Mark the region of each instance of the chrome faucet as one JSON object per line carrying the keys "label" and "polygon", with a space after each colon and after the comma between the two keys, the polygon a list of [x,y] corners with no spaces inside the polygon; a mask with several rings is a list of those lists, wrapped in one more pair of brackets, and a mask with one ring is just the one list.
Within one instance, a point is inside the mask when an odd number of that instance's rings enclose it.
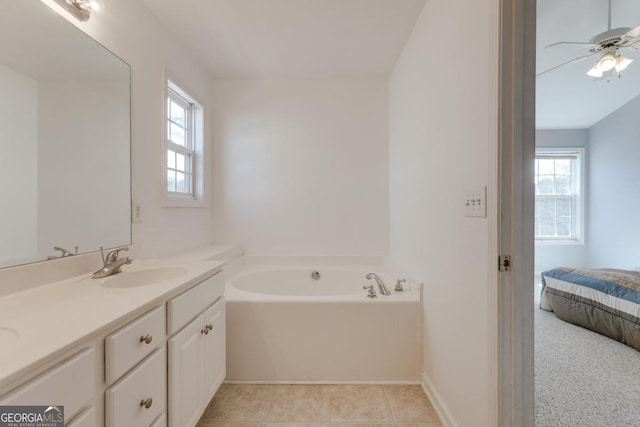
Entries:
{"label": "chrome faucet", "polygon": [[391,293],[386,287],[384,283],[380,277],[377,274],[373,273],[369,273],[365,276],[367,280],[375,279],[375,280],[378,285],[380,294],[383,295],[391,295]]}
{"label": "chrome faucet", "polygon": [[124,247],[113,250],[107,253],[106,258],[103,252],[103,248],[101,247],[101,252],[103,263],[103,267],[92,274],[92,278],[96,279],[99,278],[103,278],[120,272],[122,265],[129,264],[133,261],[131,257],[122,258],[118,258],[120,251],[127,251],[130,249],[128,247]]}
{"label": "chrome faucet", "polygon": [[69,257],[70,256],[77,255],[78,248],[76,245],[75,250],[75,254],[69,251],[64,248],[56,246],[52,248],[56,251],[60,251],[62,255],[58,256],[48,256],[47,259],[50,260],[61,258]]}

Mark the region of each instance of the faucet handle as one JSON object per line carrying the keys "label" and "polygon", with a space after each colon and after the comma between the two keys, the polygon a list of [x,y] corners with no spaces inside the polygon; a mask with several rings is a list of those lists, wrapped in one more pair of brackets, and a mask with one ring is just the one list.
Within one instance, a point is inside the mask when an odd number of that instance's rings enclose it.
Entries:
{"label": "faucet handle", "polygon": [[127,251],[130,249],[127,247],[123,247],[112,250],[108,253],[105,259],[105,263],[111,262],[115,262],[118,258],[120,250],[121,251]]}
{"label": "faucet handle", "polygon": [[[55,246],[52,248],[56,251],[62,252],[61,253],[60,258],[62,258],[72,256],[75,254],[62,247],[56,246]],[[78,247],[76,245],[76,250],[75,255],[77,255],[77,251]]]}
{"label": "faucet handle", "polygon": [[405,279],[398,279],[394,290],[399,292],[400,291],[404,291],[404,289],[402,283],[404,283],[408,281]]}
{"label": "faucet handle", "polygon": [[375,289],[374,291],[374,287],[372,284],[367,286],[368,285],[363,286],[363,289],[368,290],[368,292],[367,297],[372,298],[378,297],[377,296]]}

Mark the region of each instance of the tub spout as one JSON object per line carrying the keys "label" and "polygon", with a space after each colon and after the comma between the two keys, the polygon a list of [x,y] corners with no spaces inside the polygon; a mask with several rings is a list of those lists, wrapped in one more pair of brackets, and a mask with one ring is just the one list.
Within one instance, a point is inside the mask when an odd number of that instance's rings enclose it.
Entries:
{"label": "tub spout", "polygon": [[380,294],[385,295],[391,295],[391,293],[386,287],[384,283],[380,277],[377,274],[373,273],[369,273],[366,275],[366,279],[369,280],[374,279],[378,285]]}

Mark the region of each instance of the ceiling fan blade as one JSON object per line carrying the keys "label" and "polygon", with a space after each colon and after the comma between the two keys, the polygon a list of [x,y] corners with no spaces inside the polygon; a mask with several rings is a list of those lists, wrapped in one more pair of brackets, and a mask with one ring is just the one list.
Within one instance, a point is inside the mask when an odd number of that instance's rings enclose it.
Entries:
{"label": "ceiling fan blade", "polygon": [[592,47],[597,45],[596,44],[588,42],[568,42],[564,41],[566,42],[558,42],[545,46],[545,48],[553,47],[559,45],[567,44],[572,45],[583,45],[588,47]]}
{"label": "ceiling fan blade", "polygon": [[536,77],[540,76],[556,69],[569,64],[579,62],[591,57],[597,53],[598,52],[594,53],[593,53],[575,58],[571,60],[546,70],[540,73],[536,74]]}
{"label": "ceiling fan blade", "polygon": [[637,26],[626,33],[626,36],[633,38],[640,37],[640,26]]}

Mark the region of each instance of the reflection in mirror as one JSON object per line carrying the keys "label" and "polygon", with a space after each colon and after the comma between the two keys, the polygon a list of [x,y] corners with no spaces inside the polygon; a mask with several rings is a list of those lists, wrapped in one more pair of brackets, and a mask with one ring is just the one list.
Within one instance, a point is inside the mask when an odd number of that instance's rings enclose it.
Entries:
{"label": "reflection in mirror", "polygon": [[4,267],[98,250],[101,245],[107,248],[130,244],[130,71],[128,65],[38,0],[3,1],[0,20],[0,153],[0,267]]}

